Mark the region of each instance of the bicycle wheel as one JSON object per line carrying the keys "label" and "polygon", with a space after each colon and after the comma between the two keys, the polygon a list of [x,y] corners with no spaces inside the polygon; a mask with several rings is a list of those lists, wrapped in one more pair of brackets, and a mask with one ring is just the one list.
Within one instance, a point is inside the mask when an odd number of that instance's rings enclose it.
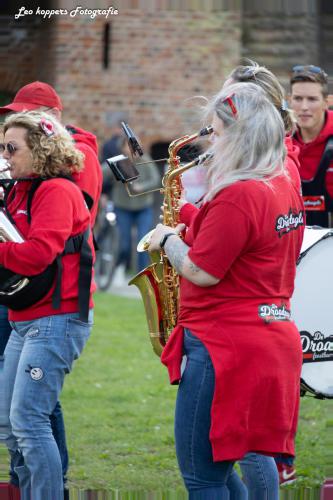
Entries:
{"label": "bicycle wheel", "polygon": [[98,288],[103,291],[107,290],[111,283],[116,266],[119,249],[119,237],[116,225],[109,225],[104,232],[97,238],[98,250],[96,253],[95,272],[95,278]]}

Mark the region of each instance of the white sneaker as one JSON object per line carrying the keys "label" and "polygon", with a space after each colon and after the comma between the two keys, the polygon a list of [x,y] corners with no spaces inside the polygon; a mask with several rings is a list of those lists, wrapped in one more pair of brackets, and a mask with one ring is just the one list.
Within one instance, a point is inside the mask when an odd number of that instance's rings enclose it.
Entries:
{"label": "white sneaker", "polygon": [[111,285],[116,287],[120,287],[128,284],[128,281],[126,277],[125,269],[125,265],[121,264],[115,269]]}

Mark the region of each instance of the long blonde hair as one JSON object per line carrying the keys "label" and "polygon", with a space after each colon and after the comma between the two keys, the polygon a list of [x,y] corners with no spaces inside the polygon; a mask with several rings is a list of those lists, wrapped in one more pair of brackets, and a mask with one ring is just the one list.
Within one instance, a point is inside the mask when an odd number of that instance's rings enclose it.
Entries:
{"label": "long blonde hair", "polygon": [[219,191],[238,181],[252,179],[266,182],[284,172],[284,161],[286,153],[284,143],[285,130],[281,116],[261,88],[253,83],[237,83],[222,89],[207,105],[206,114],[214,114],[223,122],[223,133],[215,139],[212,146],[213,158],[208,168],[208,174],[209,187],[204,201],[212,199]]}

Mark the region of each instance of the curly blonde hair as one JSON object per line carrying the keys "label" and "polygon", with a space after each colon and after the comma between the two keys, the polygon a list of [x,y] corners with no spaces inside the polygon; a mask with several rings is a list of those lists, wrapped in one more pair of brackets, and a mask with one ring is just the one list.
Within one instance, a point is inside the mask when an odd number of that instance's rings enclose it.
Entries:
{"label": "curly blonde hair", "polygon": [[45,177],[55,177],[61,175],[70,175],[83,169],[84,155],[75,146],[74,142],[70,134],[61,124],[56,118],[44,112],[38,111],[28,111],[26,112],[12,114],[5,119],[3,129],[5,134],[8,129],[16,127],[23,127],[26,131],[26,135],[25,140],[31,152],[33,160],[33,165],[32,169],[34,174]]}

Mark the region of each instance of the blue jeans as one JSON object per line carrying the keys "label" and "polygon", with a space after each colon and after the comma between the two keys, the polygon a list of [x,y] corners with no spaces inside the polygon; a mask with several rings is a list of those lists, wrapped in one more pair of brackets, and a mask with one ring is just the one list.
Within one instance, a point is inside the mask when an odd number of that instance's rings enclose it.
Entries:
{"label": "blue jeans", "polygon": [[[61,459],[64,483],[66,481],[66,477],[68,469],[68,465],[69,461],[68,454],[64,422],[61,406],[59,401],[58,401],[50,418],[52,432],[58,447]],[[0,305],[0,371],[2,367],[3,355],[5,349],[12,329],[8,319],[8,309],[6,306]],[[22,454],[18,451],[12,459],[10,466],[10,482],[16,486],[19,486],[19,480],[17,475],[14,470],[16,466],[23,465],[24,461]]]}
{"label": "blue jeans", "polygon": [[5,351],[4,367],[0,377],[0,436],[5,440],[13,460],[21,451],[24,458],[24,464],[16,465],[15,470],[19,477],[21,500],[63,500],[63,488],[62,467],[59,450],[51,430],[50,416],[55,408],[63,385],[65,375],[71,371],[74,360],[78,358],[89,336],[94,312],[90,311],[89,323],[83,323],[78,318],[78,313],[64,314],[45,317],[35,320],[11,323],[13,329]]}
{"label": "blue jeans", "polygon": [[213,462],[212,450],[209,435],[211,420],[210,415],[215,383],[215,376],[210,357],[202,342],[185,329],[184,340],[184,353],[187,357],[186,366],[179,387],[176,404],[175,427],[176,452],[180,470],[191,500],[272,500],[278,498],[278,478],[274,459],[253,453],[248,453],[241,462],[242,471],[246,485],[242,482],[233,468],[233,462],[226,461],[218,462]]}
{"label": "blue jeans", "polygon": [[[63,482],[65,486],[67,479],[67,474],[69,462],[64,422],[62,410],[59,400],[56,404],[55,408],[50,416],[50,421],[52,433],[57,445],[59,452],[62,466]],[[10,477],[10,483],[18,487],[19,487],[19,479],[17,474],[15,471],[16,467],[20,467],[24,465],[24,458],[19,448],[15,453],[11,454],[10,469],[9,473]]]}
{"label": "blue jeans", "polygon": [[11,332],[11,327],[8,320],[8,309],[6,306],[0,305],[0,358],[2,358],[5,349]]}
{"label": "blue jeans", "polygon": [[279,500],[279,477],[274,458],[255,453],[247,453],[242,460],[239,461],[240,466],[244,483],[246,484],[248,491],[248,500]]}
{"label": "blue jeans", "polygon": [[[142,237],[152,229],[153,223],[153,207],[148,207],[140,210],[134,211],[127,210],[115,207],[115,211],[117,219],[117,224],[119,229],[120,243],[120,248],[118,260],[118,264],[124,264],[128,268],[131,262],[132,248],[132,235],[131,231],[133,226],[137,228],[137,241],[139,242]],[[149,257],[147,252],[141,252],[137,254],[137,270],[139,271],[146,267],[150,264]]]}

